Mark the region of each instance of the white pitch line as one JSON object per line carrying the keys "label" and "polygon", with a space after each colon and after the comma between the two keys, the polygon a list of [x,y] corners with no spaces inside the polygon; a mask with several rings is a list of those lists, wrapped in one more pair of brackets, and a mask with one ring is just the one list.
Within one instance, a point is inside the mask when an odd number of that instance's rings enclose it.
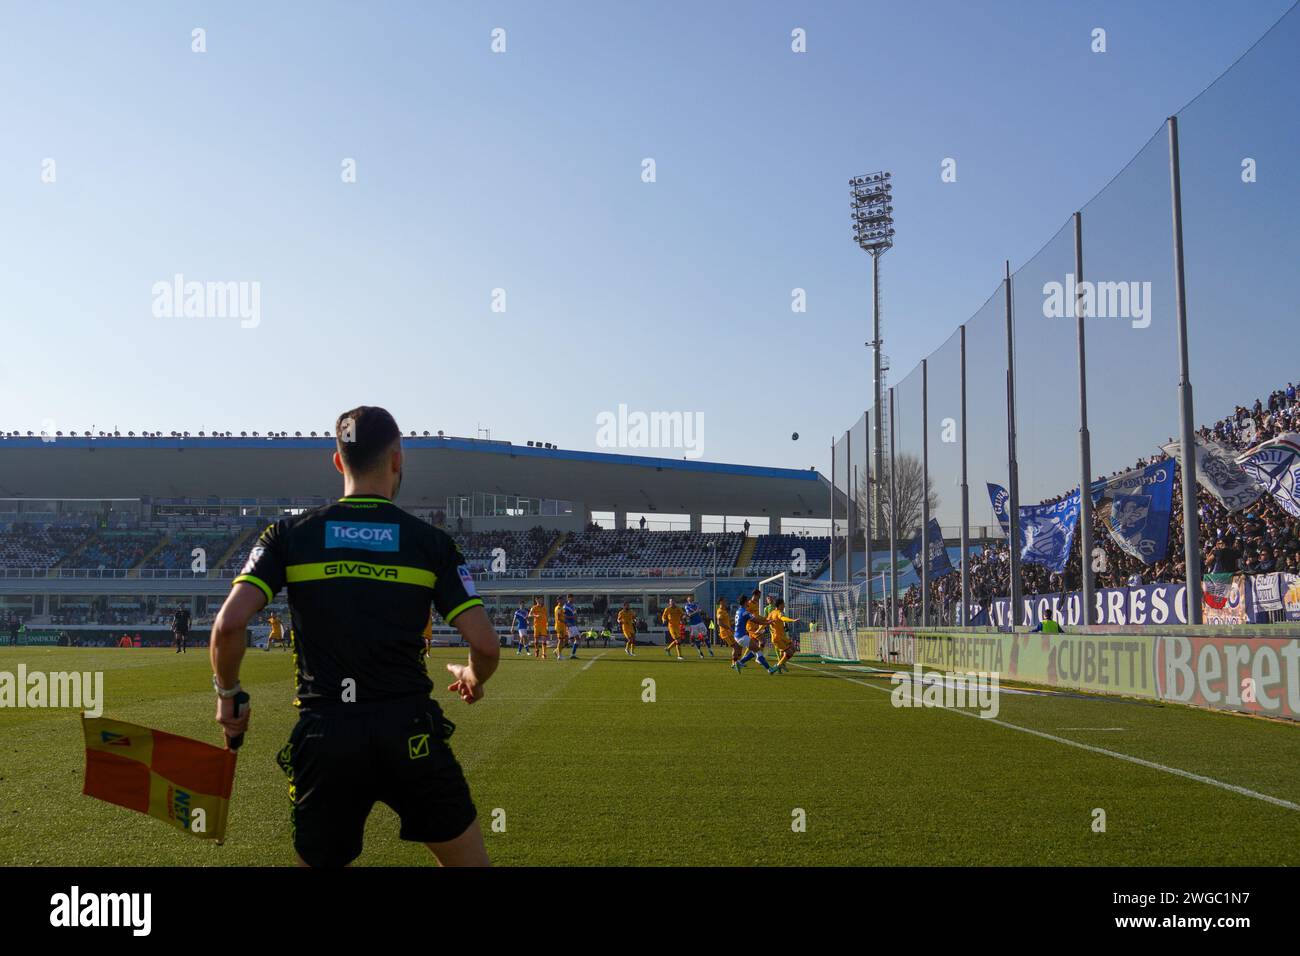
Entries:
{"label": "white pitch line", "polygon": [[583,672],[589,668],[599,659],[604,656],[608,652],[603,652],[597,655],[586,662],[581,669]]}
{"label": "white pitch line", "polygon": [[[1300,812],[1299,804],[1216,779],[1130,755],[1087,744],[992,718],[983,718],[979,714],[953,708],[940,707],[941,710],[1038,737],[1068,746],[1113,758],[1208,785],[1287,809]],[[824,671],[797,663],[796,666],[886,693],[892,693],[892,690],[829,671]]]}
{"label": "white pitch line", "polygon": [[1117,732],[1125,730],[1125,728],[1119,727],[1061,727],[1057,730],[1066,731],[1096,731]]}

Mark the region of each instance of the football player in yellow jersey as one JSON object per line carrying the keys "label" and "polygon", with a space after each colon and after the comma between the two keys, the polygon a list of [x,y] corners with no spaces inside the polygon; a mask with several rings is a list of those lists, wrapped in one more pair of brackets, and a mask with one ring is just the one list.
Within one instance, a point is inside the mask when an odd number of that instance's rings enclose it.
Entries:
{"label": "football player in yellow jersey", "polygon": [[273,645],[278,644],[283,648],[287,649],[288,645],[283,636],[282,623],[277,613],[273,611],[268,618],[268,622],[270,629],[266,648],[268,652]]}
{"label": "football player in yellow jersey", "polygon": [[720,598],[716,607],[714,619],[716,623],[718,640],[733,650],[736,646],[733,630],[732,612],[725,598]]}
{"label": "football player in yellow jersey", "polygon": [[568,642],[568,630],[564,615],[564,597],[559,597],[553,609],[554,626],[556,634],[556,660],[562,659],[562,649]]}
{"label": "football player in yellow jersey", "polygon": [[762,632],[767,626],[760,611],[761,591],[756,588],[752,593],[750,599],[744,604],[752,617],[746,622],[746,631],[751,643],[751,648],[756,651],[761,651],[762,645]]}
{"label": "football player in yellow jersey", "polygon": [[677,660],[682,660],[680,646],[683,635],[682,623],[683,619],[683,611],[681,607],[677,606],[674,599],[670,597],[668,603],[661,615],[661,622],[666,624],[670,640],[666,645],[666,653],[671,656],[673,649],[677,647]]}
{"label": "football player in yellow jersey", "polygon": [[620,626],[625,643],[625,652],[630,656],[635,656],[634,652],[636,644],[636,615],[630,610],[629,602],[625,601],[617,616],[617,621]]}
{"label": "football player in yellow jersey", "polygon": [[787,672],[786,663],[793,654],[793,641],[786,635],[785,628],[786,623],[796,623],[799,619],[786,616],[784,600],[780,598],[776,598],[766,620],[770,621],[770,630],[772,646],[780,653],[775,667],[782,672]]}
{"label": "football player in yellow jersey", "polygon": [[540,597],[536,597],[533,605],[529,611],[529,615],[532,622],[533,634],[534,655],[542,659],[546,659],[548,625],[547,620],[547,611]]}
{"label": "football player in yellow jersey", "polygon": [[433,611],[431,606],[428,618],[422,634],[425,644],[426,651],[432,648]]}

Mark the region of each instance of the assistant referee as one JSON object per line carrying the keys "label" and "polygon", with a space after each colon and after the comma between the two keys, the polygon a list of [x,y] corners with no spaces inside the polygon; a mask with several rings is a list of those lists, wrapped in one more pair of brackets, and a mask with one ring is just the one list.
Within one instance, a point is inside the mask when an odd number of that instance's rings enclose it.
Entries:
{"label": "assistant referee", "polygon": [[448,687],[469,704],[483,697],[483,685],[499,665],[499,642],[456,543],[446,534],[392,504],[402,482],[403,453],[398,425],[385,409],[364,405],[343,413],[337,421],[334,466],[343,476],[344,496],[336,503],[282,519],[263,531],[215,621],[210,644],[219,722],[228,739],[246,732],[248,711],[236,716],[234,703],[249,621],[287,586],[295,645],[297,723],[277,761],[288,776],[294,846],[302,865],[343,867],[360,856],[365,822],[376,801],[384,802],[399,815],[401,839],[426,843],[441,865],[488,865],[486,850],[467,783],[447,741],[455,727],[430,696],[433,686],[424,663],[422,634],[431,605],[469,644],[469,663],[446,665],[455,681]]}

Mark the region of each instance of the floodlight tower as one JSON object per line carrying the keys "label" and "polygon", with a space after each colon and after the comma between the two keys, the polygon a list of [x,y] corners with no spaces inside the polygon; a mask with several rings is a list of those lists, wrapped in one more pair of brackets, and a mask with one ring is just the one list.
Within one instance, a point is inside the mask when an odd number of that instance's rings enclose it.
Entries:
{"label": "floodlight tower", "polygon": [[[893,244],[894,230],[891,172],[881,171],[849,179],[850,200],[855,242],[873,258],[873,339],[865,344],[873,350],[873,435],[874,473],[878,480],[882,473],[882,365],[880,315],[879,259]],[[883,528],[883,515],[878,494],[874,500],[874,528]]]}

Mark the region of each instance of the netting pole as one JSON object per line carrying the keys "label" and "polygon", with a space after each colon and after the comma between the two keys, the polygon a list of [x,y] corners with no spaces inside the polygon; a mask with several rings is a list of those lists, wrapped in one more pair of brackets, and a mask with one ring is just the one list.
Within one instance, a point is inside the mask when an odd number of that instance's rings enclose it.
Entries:
{"label": "netting pole", "polygon": [[[846,529],[845,570],[844,579],[845,583],[852,583],[851,561],[852,557],[853,514],[850,506],[851,496],[846,493]],[[845,472],[846,488],[851,487],[850,483],[853,479],[851,436],[851,429],[847,429],[844,438],[846,450],[845,463]]]}
{"label": "netting pole", "polygon": [[1010,573],[1009,590],[1012,629],[1018,624],[1021,611],[1019,500],[1016,423],[1014,345],[1012,293],[1012,282],[1008,259],[1005,263],[1005,276],[1004,281],[1007,351],[1008,468],[1009,518],[1010,529],[1009,540]]}
{"label": "netting pole", "polygon": [[890,594],[888,627],[898,626],[897,601],[897,511],[896,452],[895,426],[896,422],[895,391],[892,385],[888,391],[890,414],[889,430],[890,434],[890,464],[889,539],[890,557],[889,580]]}
{"label": "netting pole", "polygon": [[1180,161],[1177,116],[1168,117],[1170,158],[1176,305],[1178,322],[1178,341],[1180,364],[1180,379],[1181,487],[1183,502],[1184,555],[1186,574],[1186,610],[1188,624],[1200,624],[1202,619],[1201,577],[1194,431],[1193,392],[1189,369],[1181,197]]}
{"label": "netting pole", "polygon": [[[852,467],[852,475],[851,494],[850,499],[846,506],[852,518],[860,521],[858,477],[858,467],[855,463]],[[852,534],[850,534],[846,549],[850,557],[848,564],[846,582],[851,584],[854,577],[851,566],[852,544]]]}
{"label": "netting pole", "polygon": [[1080,558],[1082,611],[1081,620],[1082,625],[1091,625],[1094,587],[1091,572],[1091,558],[1093,546],[1093,505],[1091,493],[1091,474],[1090,437],[1087,412],[1087,383],[1085,339],[1085,302],[1083,288],[1083,253],[1080,211],[1074,214],[1075,273],[1076,293],[1075,312],[1076,318],[1079,385],[1079,414],[1080,418],[1079,439],[1080,469]]}
{"label": "netting pole", "polygon": [[[866,472],[865,492],[866,502],[862,513],[864,521],[864,579],[866,583],[868,610],[868,625],[873,624],[872,607],[872,594],[873,584],[872,563],[873,559],[872,544],[873,522],[872,518],[873,494],[871,474],[870,454],[863,454]],[[870,436],[869,420],[864,412],[864,436]],[[871,441],[867,437],[868,449]]]}
{"label": "netting pole", "polygon": [[829,534],[830,538],[830,546],[828,560],[829,576],[828,581],[834,584],[835,576],[835,558],[834,551],[836,539],[835,502],[836,476],[836,464],[835,443],[832,438],[831,451],[832,455],[831,468],[830,497],[830,508],[829,512],[830,520]]}
{"label": "netting pole", "polygon": [[969,507],[967,461],[966,400],[966,328],[964,323],[960,328],[959,348],[960,364],[961,469],[961,597],[962,603],[960,623],[966,625],[971,604],[969,588]]}
{"label": "netting pole", "polygon": [[923,358],[921,362],[922,382],[922,463],[923,467],[922,486],[921,573],[921,615],[922,627],[928,627],[930,623],[929,613],[930,557],[929,525],[930,515],[928,496],[929,482],[928,455],[928,359]]}

